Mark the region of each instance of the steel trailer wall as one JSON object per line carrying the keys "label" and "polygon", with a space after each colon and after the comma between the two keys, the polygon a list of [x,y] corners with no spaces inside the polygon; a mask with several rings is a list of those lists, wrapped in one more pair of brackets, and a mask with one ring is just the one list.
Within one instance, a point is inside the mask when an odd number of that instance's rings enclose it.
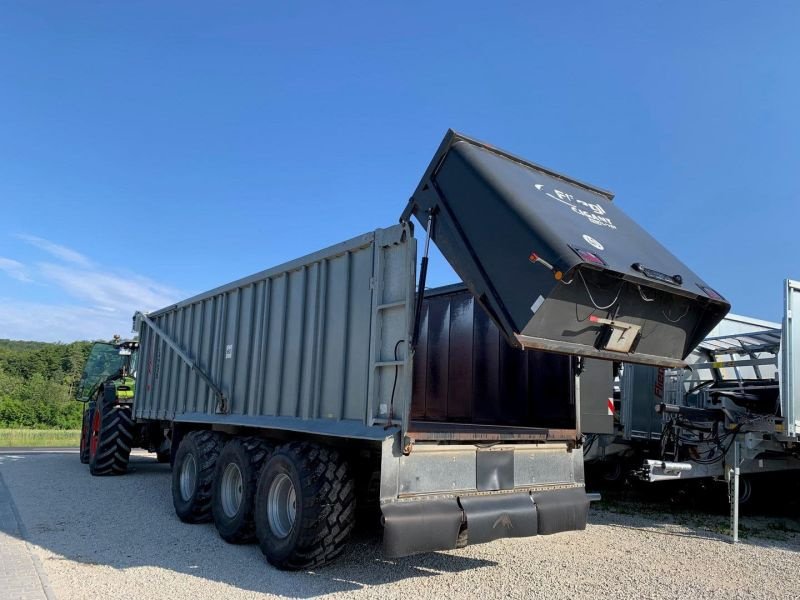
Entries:
{"label": "steel trailer wall", "polygon": [[[209,422],[302,430],[382,440],[388,434],[381,425],[387,418],[394,388],[394,419],[401,419],[410,393],[410,372],[406,345],[413,306],[416,243],[407,224],[376,231],[204,293],[140,319],[141,363],[133,413],[139,419]],[[200,370],[220,387],[225,397],[224,406],[199,374]],[[193,369],[166,340],[170,339],[197,364]],[[392,385],[397,370],[397,386]]]}
{"label": "steel trailer wall", "polygon": [[781,351],[781,409],[786,422],[786,432],[789,436],[800,437],[800,355],[800,319],[795,315],[800,309],[800,281],[796,281],[787,279],[784,284],[785,299]]}
{"label": "steel trailer wall", "polygon": [[513,348],[464,285],[454,285],[426,291],[421,319],[420,336],[414,359],[414,385],[412,397],[411,418],[429,421],[465,422],[483,424],[544,427],[571,429],[576,427],[575,418],[573,356]]}

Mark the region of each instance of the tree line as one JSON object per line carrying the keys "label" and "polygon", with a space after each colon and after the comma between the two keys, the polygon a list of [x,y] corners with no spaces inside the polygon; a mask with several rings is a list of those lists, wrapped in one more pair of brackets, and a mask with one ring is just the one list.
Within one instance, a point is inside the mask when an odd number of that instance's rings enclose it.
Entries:
{"label": "tree line", "polygon": [[20,341],[0,339],[0,428],[78,429],[81,425],[83,404],[74,400],[83,368],[91,348],[92,342],[76,342],[67,344]]}

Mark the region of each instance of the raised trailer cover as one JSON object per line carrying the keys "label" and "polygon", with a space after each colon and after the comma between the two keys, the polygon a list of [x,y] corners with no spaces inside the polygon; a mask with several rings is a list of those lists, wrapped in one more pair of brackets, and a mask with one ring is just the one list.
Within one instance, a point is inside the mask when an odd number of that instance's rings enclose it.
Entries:
{"label": "raised trailer cover", "polygon": [[426,227],[432,214],[432,239],[512,344],[542,350],[662,366],[682,366],[684,359],[731,308],[727,301],[612,203],[613,195],[518,158],[487,145],[449,131],[413,195],[402,219],[413,215]]}

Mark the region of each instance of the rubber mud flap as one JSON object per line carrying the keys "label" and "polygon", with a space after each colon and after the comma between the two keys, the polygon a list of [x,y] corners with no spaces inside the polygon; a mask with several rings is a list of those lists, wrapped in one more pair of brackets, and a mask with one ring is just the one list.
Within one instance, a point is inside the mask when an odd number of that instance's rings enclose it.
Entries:
{"label": "rubber mud flap", "polygon": [[576,530],[585,530],[589,506],[589,501],[584,488],[567,489],[533,493],[533,498],[538,510],[539,520],[539,534],[544,535]]}
{"label": "rubber mud flap", "polygon": [[529,492],[528,493],[510,494],[462,497],[459,499],[467,519],[467,539],[469,544],[483,543],[502,538],[515,537],[527,537],[536,535],[538,531],[537,509]]}
{"label": "rubber mud flap", "polygon": [[386,504],[381,507],[384,519],[384,534],[383,545],[384,553],[387,557],[394,558],[418,553],[452,549],[456,547],[457,540],[462,521],[462,511],[458,504],[457,500],[455,498],[446,500],[398,502]]}

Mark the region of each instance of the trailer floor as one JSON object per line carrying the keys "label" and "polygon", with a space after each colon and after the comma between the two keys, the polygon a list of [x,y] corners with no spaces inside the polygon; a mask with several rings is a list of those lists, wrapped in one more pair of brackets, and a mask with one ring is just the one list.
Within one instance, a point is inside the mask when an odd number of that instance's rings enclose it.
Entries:
{"label": "trailer floor", "polygon": [[[134,472],[124,477],[92,478],[74,451],[42,452],[0,451],[0,475],[7,494],[0,493],[0,511],[14,510],[23,526],[0,531],[0,555],[30,553],[31,561],[19,561],[27,568],[38,563],[51,598],[148,598],[191,599],[297,597],[380,598],[565,598],[788,598],[800,595],[800,523],[796,516],[744,517],[747,538],[734,547],[725,536],[726,519],[723,515],[656,512],[611,502],[592,510],[588,531],[521,540],[505,540],[455,551],[390,560],[383,559],[377,535],[360,534],[345,557],[330,567],[307,573],[282,573],[268,566],[256,546],[232,546],[221,541],[212,525],[185,525],[176,519],[171,505],[169,467],[142,453],[133,457]],[[16,597],[9,586],[0,591],[3,600]]]}

